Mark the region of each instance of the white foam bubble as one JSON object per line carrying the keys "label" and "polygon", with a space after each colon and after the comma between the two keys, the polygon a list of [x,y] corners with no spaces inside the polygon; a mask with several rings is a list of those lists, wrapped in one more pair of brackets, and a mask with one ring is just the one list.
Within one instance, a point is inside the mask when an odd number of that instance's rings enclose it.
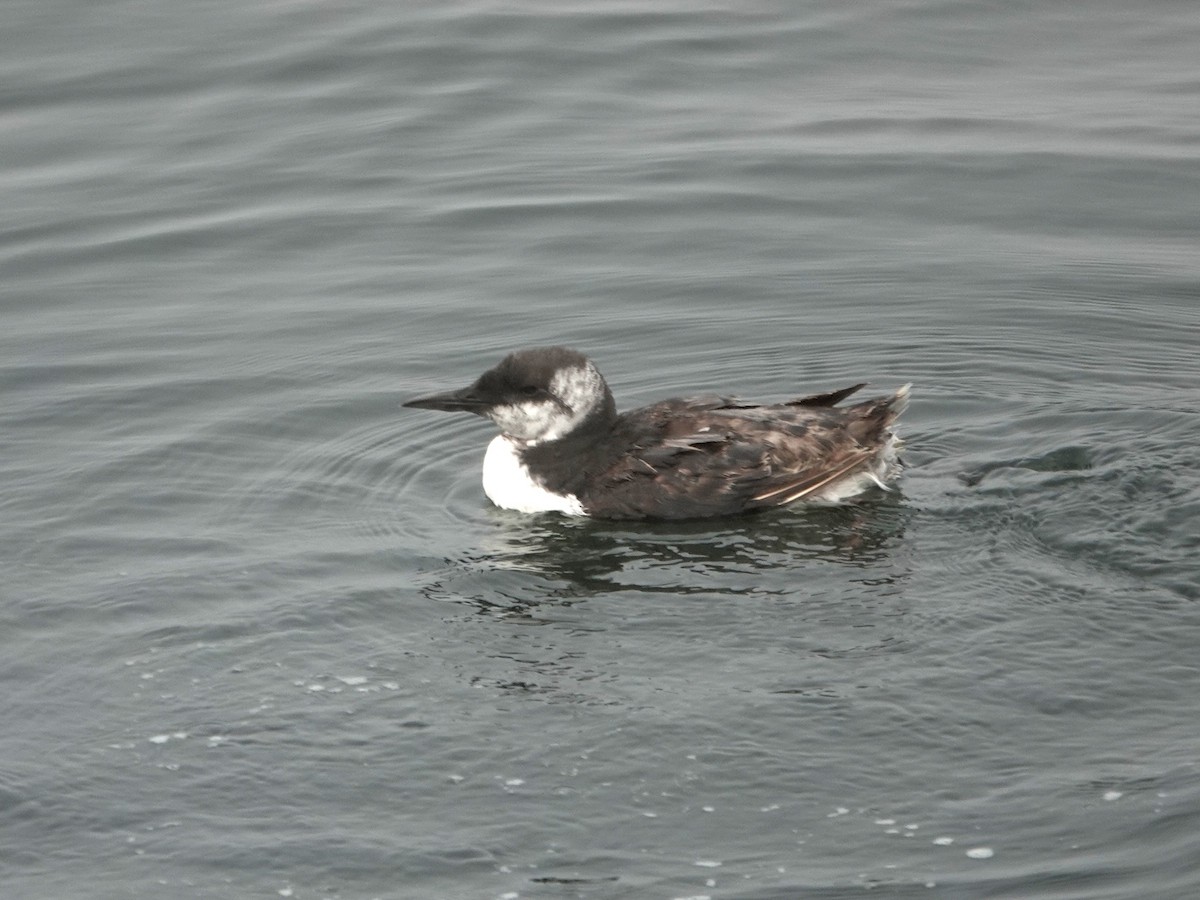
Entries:
{"label": "white foam bubble", "polygon": [[151,743],[160,744],[164,744],[173,739],[178,740],[186,739],[189,736],[187,732],[180,731],[178,732],[160,734],[152,736],[148,739]]}
{"label": "white foam bubble", "polygon": [[966,856],[973,859],[986,859],[991,858],[994,854],[993,849],[986,847],[977,847],[966,850]]}
{"label": "white foam bubble", "polygon": [[1115,790],[1108,790],[1103,795],[1103,799],[1106,801],[1115,801],[1123,796],[1123,792]]}
{"label": "white foam bubble", "polygon": [[722,861],[702,859],[704,860],[695,860],[694,865],[701,867],[715,868],[723,865]]}

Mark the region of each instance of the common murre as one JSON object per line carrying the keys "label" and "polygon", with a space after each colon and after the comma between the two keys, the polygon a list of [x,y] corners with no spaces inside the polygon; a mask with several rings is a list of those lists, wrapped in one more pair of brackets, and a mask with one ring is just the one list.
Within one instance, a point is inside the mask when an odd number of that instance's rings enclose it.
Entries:
{"label": "common murre", "polygon": [[899,441],[890,428],[908,403],[909,384],[892,394],[845,407],[834,406],[866,384],[771,405],[759,405],[716,396],[670,399],[619,415],[605,379],[588,357],[564,346],[516,350],[466,388],[407,401],[405,407],[468,412],[490,418],[503,432],[489,444],[482,467],[484,492],[497,506],[528,512],[549,511],[611,519],[685,519],[731,515],[803,501],[834,502],[854,497],[874,485],[885,487],[900,474]]}

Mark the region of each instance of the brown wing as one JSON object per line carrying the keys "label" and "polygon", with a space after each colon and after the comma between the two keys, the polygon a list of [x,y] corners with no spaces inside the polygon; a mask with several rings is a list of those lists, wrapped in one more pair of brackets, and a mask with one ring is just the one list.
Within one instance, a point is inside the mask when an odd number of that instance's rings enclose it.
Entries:
{"label": "brown wing", "polygon": [[694,518],[729,514],[791,503],[813,493],[847,475],[871,459],[879,448],[871,446],[866,429],[859,423],[870,403],[839,410],[830,405],[856,388],[773,407],[711,403],[699,408],[683,408],[677,400],[628,413],[622,424],[633,446],[594,479],[580,501],[596,516],[620,518]]}
{"label": "brown wing", "polygon": [[826,406],[831,407],[865,387],[868,383],[864,382],[840,390],[808,396],[789,401],[785,405],[794,406],[814,406],[821,407]]}

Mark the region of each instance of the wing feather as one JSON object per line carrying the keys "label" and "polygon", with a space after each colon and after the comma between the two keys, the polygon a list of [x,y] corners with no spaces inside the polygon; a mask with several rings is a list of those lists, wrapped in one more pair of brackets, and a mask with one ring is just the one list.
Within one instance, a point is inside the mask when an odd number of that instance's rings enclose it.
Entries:
{"label": "wing feather", "polygon": [[754,495],[752,499],[757,502],[772,500],[772,505],[785,505],[812,494],[847,475],[872,456],[872,450],[862,449],[853,453],[833,467],[823,469],[813,474],[806,473],[770,490]]}
{"label": "wing feather", "polygon": [[783,405],[793,406],[831,407],[865,387],[869,383],[863,382],[840,390],[807,396],[789,401]]}

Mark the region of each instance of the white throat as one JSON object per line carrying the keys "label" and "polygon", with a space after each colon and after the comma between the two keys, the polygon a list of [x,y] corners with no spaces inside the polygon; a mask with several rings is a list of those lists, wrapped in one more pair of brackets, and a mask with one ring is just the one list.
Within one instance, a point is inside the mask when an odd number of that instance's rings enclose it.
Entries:
{"label": "white throat", "polygon": [[517,445],[511,438],[500,434],[489,443],[483,465],[483,485],[485,493],[494,504],[500,507],[528,513],[554,511],[572,515],[585,515],[582,505],[574,495],[558,495],[549,491],[534,480],[520,458]]}

